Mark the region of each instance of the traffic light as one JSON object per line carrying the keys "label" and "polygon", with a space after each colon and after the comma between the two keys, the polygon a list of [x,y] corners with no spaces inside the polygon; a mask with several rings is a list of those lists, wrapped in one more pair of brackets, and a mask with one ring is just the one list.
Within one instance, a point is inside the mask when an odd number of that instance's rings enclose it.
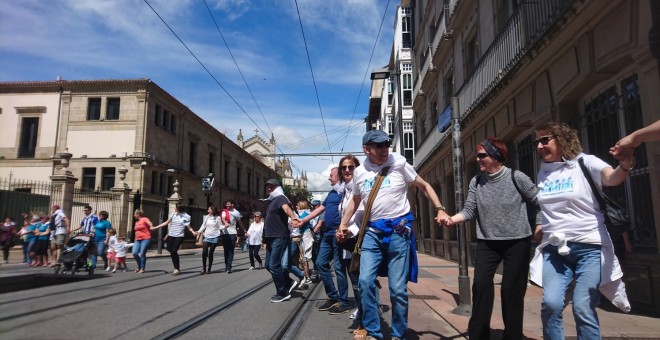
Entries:
{"label": "traffic light", "polygon": [[214,178],[212,177],[206,177],[202,179],[202,191],[206,193],[210,192],[213,190],[214,182]]}

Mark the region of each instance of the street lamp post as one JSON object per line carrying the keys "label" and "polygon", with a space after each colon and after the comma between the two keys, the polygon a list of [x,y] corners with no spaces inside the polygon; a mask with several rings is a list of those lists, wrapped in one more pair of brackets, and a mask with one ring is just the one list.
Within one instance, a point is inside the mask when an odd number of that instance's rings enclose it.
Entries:
{"label": "street lamp post", "polygon": [[403,122],[402,114],[403,112],[402,107],[403,105],[401,91],[402,91],[401,80],[401,73],[397,63],[396,69],[392,72],[388,69],[385,68],[373,70],[371,74],[371,80],[384,80],[389,79],[390,75],[394,75],[396,79],[396,85],[395,89],[397,93],[397,128],[399,140],[398,146],[400,154],[405,157],[403,147],[404,143]]}

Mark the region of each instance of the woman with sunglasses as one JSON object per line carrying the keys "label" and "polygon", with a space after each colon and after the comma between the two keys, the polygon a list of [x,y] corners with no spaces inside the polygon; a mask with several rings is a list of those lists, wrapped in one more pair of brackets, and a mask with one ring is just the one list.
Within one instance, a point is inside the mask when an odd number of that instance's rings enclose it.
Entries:
{"label": "woman with sunglasses", "polygon": [[[522,172],[511,169],[504,165],[508,152],[504,142],[494,137],[489,137],[476,146],[477,160],[480,173],[471,179],[467,198],[463,210],[455,215],[447,218],[443,221],[446,226],[477,218],[477,245],[475,259],[474,283],[472,287],[473,299],[473,307],[468,329],[470,339],[490,339],[490,323],[494,300],[494,286],[493,279],[500,262],[503,262],[503,273],[501,287],[502,315],[505,328],[502,339],[523,339],[524,298],[527,286],[532,231],[528,219],[526,202],[536,203],[537,190],[532,180]],[[536,222],[540,224],[540,213]]]}
{"label": "woman with sunglasses", "polygon": [[542,235],[543,241],[537,249],[530,271],[532,281],[543,286],[543,299],[541,311],[544,339],[564,339],[564,331],[562,315],[565,305],[565,295],[571,282],[575,280],[573,295],[573,313],[579,339],[600,339],[600,328],[596,311],[601,293],[611,300],[615,306],[626,312],[631,309],[621,280],[622,274],[610,237],[604,224],[604,218],[595,195],[599,194],[592,191],[579,163],[581,158],[599,190],[604,186],[616,186],[623,182],[635,164],[632,154],[619,160],[618,166],[614,168],[595,156],[584,154],[576,130],[563,123],[549,122],[535,128],[536,139],[533,143],[541,160],[538,176],[538,201],[543,217]]}

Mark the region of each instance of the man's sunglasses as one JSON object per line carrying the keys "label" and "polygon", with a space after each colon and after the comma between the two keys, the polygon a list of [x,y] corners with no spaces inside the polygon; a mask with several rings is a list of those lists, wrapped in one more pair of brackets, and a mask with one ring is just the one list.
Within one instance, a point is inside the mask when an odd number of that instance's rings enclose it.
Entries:
{"label": "man's sunglasses", "polygon": [[339,167],[343,170],[347,170],[352,171],[355,169],[355,166],[351,165],[349,166],[341,166]]}
{"label": "man's sunglasses", "polygon": [[489,156],[487,153],[478,153],[477,156],[478,159],[483,159]]}
{"label": "man's sunglasses", "polygon": [[373,146],[377,148],[389,148],[391,145],[389,141],[385,141],[387,142],[373,143],[368,144],[368,145]]}
{"label": "man's sunglasses", "polygon": [[544,146],[548,144],[550,140],[554,139],[556,137],[552,136],[545,136],[538,139],[532,140],[533,146],[537,146],[539,142],[540,143]]}

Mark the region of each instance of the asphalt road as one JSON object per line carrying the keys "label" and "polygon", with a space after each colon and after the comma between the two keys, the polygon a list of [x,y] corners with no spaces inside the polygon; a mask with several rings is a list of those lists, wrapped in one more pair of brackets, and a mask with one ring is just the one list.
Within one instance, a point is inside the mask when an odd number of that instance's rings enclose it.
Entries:
{"label": "asphalt road", "polygon": [[[268,339],[273,337],[292,314],[302,307],[298,333],[285,336],[290,339],[334,339],[351,337],[351,321],[346,314],[332,316],[315,308],[323,302],[324,294],[322,285],[294,291],[291,300],[280,303],[271,303],[269,298],[276,293],[267,270],[248,271],[249,263],[246,253],[236,252],[233,273],[229,274],[221,271],[224,266],[221,250],[215,257],[215,272],[201,276],[201,259],[199,254],[181,256],[181,275],[171,276],[172,265],[169,257],[148,258],[146,273],[120,272],[113,274],[101,270],[90,279],[11,292],[0,292],[0,338],[5,339],[66,339],[86,337],[97,339],[153,339],[201,315],[213,313],[212,316],[179,337],[183,339],[215,338],[220,339]],[[46,282],[52,278],[52,269],[32,268],[17,264],[1,266],[0,271],[3,280],[17,280],[18,275],[39,275],[31,277],[26,286],[38,282]],[[227,304],[245,293],[253,293],[232,305]],[[89,278],[86,273],[77,273],[76,278]],[[135,268],[135,263],[128,258],[129,269]],[[253,288],[262,285],[262,289],[252,292]]]}

